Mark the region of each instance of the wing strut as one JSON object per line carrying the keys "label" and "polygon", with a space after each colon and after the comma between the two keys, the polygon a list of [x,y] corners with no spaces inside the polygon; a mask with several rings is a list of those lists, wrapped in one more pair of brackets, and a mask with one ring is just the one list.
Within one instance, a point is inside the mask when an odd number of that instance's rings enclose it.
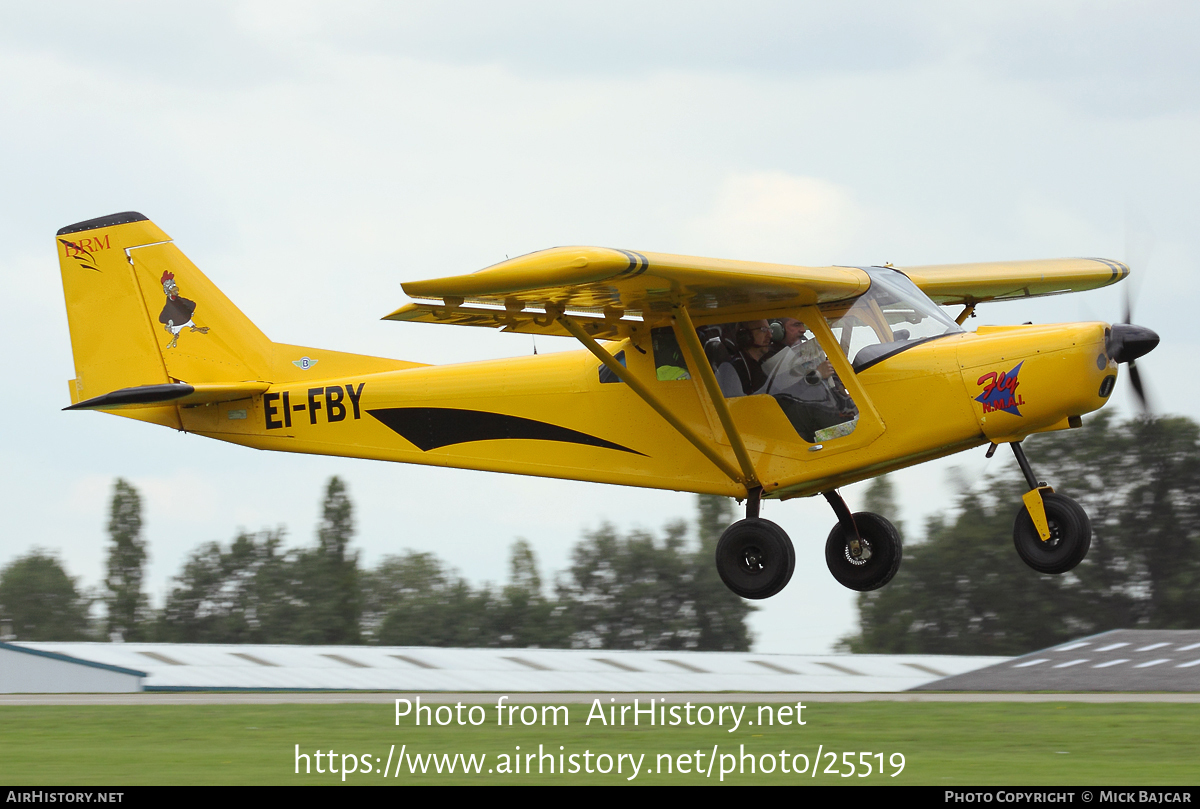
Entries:
{"label": "wing strut", "polygon": [[684,338],[684,347],[692,366],[698,373],[708,394],[710,402],[716,411],[741,468],[743,480],[749,489],[761,487],[745,444],[736,427],[726,401],[700,343],[697,332],[685,307],[677,304],[674,308],[677,321]]}
{"label": "wing strut", "polygon": [[559,311],[555,319],[623,382],[669,423],[672,427],[732,480],[746,485],[748,490],[758,485],[756,480],[750,483],[708,442],[681,420],[623,365],[619,362],[577,323]]}

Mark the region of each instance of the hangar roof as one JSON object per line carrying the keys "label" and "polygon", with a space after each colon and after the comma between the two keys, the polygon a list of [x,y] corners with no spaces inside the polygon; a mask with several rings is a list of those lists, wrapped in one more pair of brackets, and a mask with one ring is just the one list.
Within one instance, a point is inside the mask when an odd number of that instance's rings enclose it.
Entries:
{"label": "hangar roof", "polygon": [[911,689],[926,683],[1003,662],[1008,658],[907,655],[777,655],[753,653],[536,649],[468,649],[424,647],[246,645],[115,643],[55,643],[29,642],[19,646],[146,672],[145,690],[280,689],[443,691],[604,691],[891,692]]}

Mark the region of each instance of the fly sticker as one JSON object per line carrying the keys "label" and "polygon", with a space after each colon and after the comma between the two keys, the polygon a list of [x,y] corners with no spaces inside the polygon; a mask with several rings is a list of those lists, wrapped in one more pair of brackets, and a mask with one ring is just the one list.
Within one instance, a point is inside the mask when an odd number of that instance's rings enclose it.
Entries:
{"label": "fly sticker", "polygon": [[1018,407],[1025,404],[1023,398],[1017,391],[1019,384],[1018,377],[1023,361],[1007,372],[990,372],[979,377],[977,381],[978,385],[985,386],[982,392],[974,399],[982,404],[984,413],[1002,411],[1021,417]]}

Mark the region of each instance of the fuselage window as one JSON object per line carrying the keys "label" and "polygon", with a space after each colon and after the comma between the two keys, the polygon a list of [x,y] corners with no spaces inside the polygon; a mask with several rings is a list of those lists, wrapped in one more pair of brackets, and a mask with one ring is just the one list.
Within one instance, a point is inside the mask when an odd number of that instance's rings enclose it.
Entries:
{"label": "fuselage window", "polygon": [[671,381],[690,380],[690,375],[686,362],[673,329],[669,326],[652,329],[651,333],[654,359],[656,368],[656,378],[660,381]]}
{"label": "fuselage window", "polygon": [[[621,383],[622,381],[607,365],[601,364],[599,367],[599,381],[602,383]],[[626,366],[626,359],[625,352],[621,351],[615,355],[614,359],[616,359],[622,366]]]}

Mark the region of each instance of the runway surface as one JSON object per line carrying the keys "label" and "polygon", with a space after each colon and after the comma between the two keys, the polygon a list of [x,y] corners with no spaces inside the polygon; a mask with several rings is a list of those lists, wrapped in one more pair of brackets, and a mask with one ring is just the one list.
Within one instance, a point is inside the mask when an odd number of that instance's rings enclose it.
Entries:
{"label": "runway surface", "polygon": [[0,706],[101,705],[155,705],[394,704],[395,699],[421,700],[430,704],[495,704],[501,696],[507,697],[507,704],[589,704],[595,699],[607,700],[613,698],[626,705],[635,699],[666,698],[668,704],[689,702],[698,704],[773,703],[808,702],[812,703],[901,702],[988,702],[1200,703],[1200,693],[934,693],[928,692],[870,693],[676,693],[668,692],[648,693],[580,692],[500,694],[496,693],[400,692],[381,693],[371,692],[144,692],[123,694],[22,694],[0,695]]}

